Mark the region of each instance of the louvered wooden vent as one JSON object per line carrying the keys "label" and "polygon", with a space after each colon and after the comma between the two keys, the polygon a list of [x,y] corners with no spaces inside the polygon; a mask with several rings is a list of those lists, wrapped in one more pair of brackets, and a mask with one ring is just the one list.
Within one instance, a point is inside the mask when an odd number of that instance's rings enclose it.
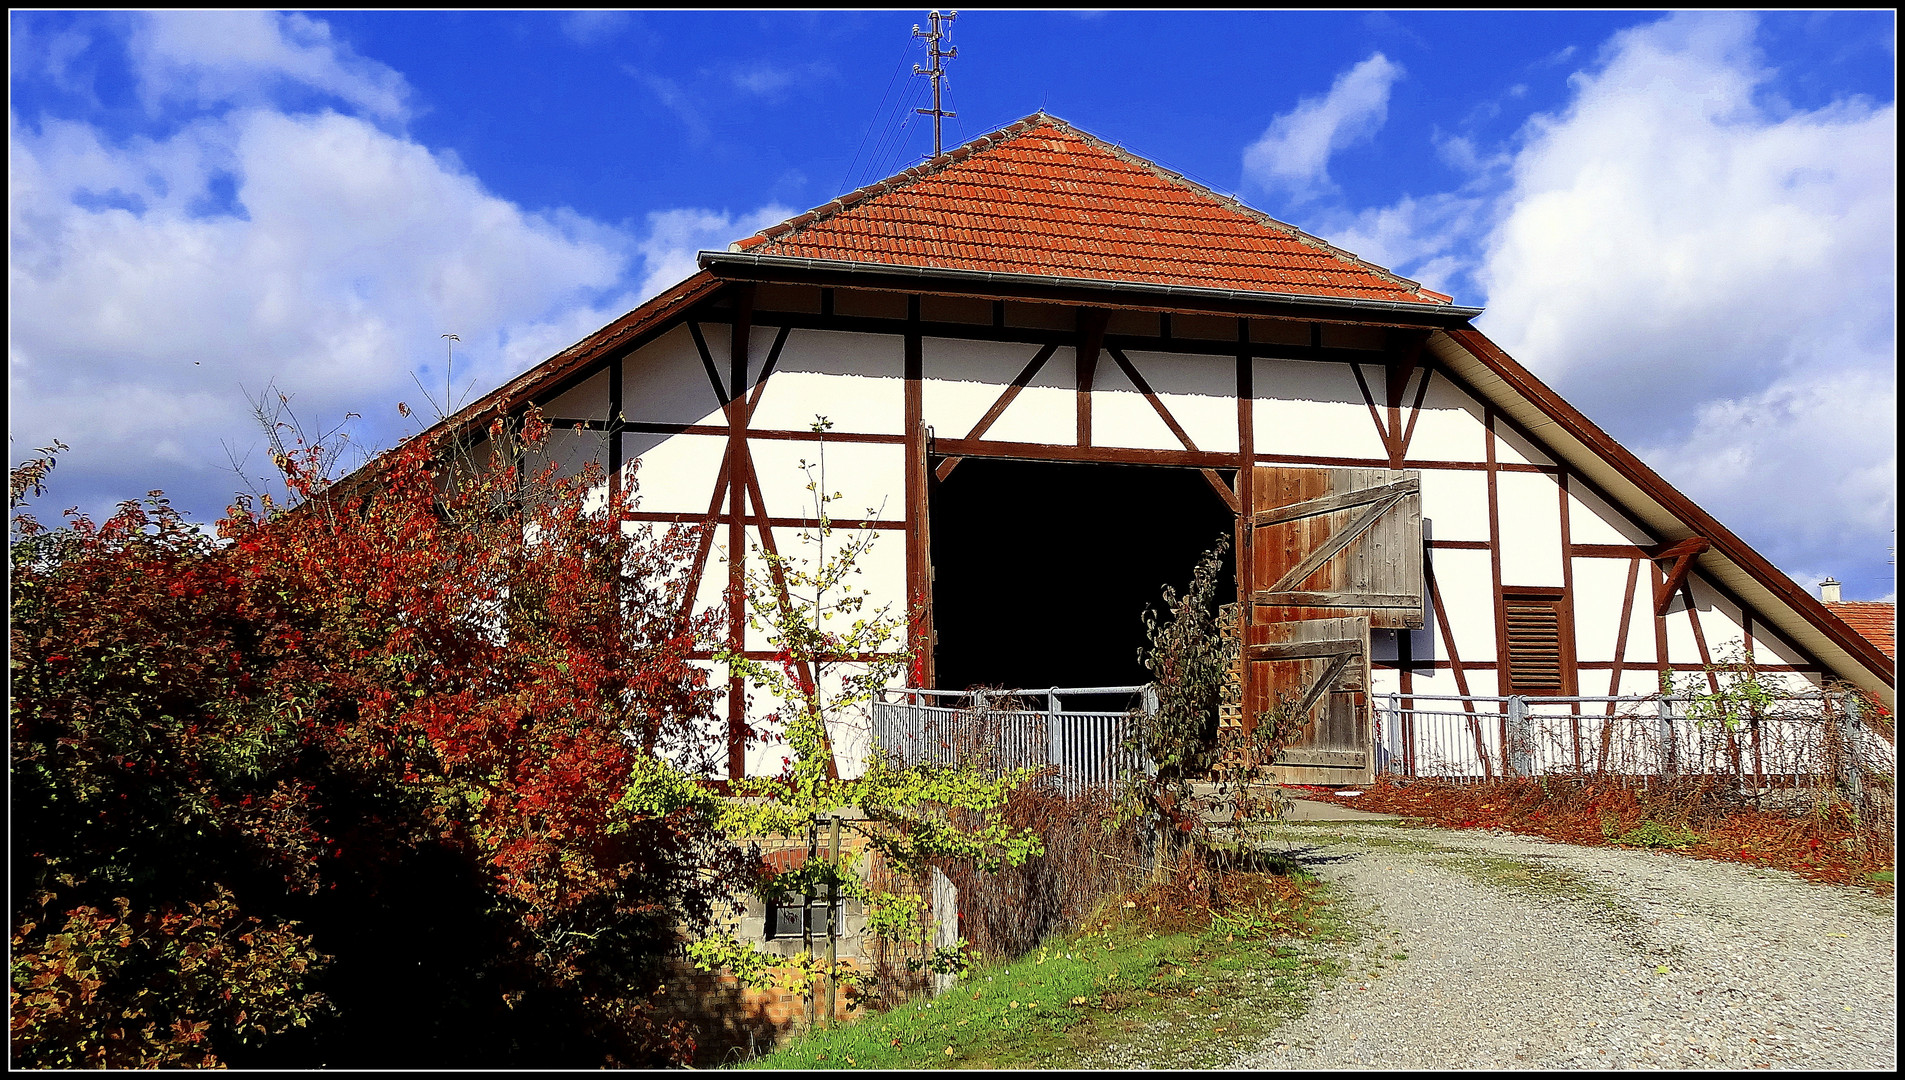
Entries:
{"label": "louvered wooden vent", "polygon": [[1564,621],[1563,597],[1558,594],[1523,593],[1504,597],[1507,656],[1507,693],[1557,696],[1571,694],[1572,659],[1569,655],[1569,638]]}

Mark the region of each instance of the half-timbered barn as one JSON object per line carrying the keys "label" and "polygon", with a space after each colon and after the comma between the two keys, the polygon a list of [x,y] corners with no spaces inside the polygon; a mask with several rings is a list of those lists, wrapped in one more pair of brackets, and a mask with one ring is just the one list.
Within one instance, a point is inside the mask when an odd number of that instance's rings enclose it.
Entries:
{"label": "half-timbered barn", "polygon": [[[879,531],[859,575],[880,602],[911,613],[914,684],[936,688],[1123,685],[1143,681],[1140,614],[1167,583],[1182,588],[1200,554],[1229,537],[1232,585],[1246,624],[1245,710],[1298,697],[1314,719],[1286,760],[1297,779],[1358,781],[1375,768],[1370,704],[1392,696],[1654,694],[1667,674],[1697,674],[1736,654],[1800,683],[1844,680],[1891,703],[1893,660],[1569,405],[1472,325],[1479,312],[1042,113],[700,258],[700,271],[445,422],[451,429],[482,432],[491,418],[538,406],[556,429],[545,451],[568,471],[597,460],[616,491],[639,484],[629,529],[703,523],[696,605],[731,603],[730,645],[765,650],[736,603],[749,559],[796,554],[815,509],[799,462],[824,456],[837,527]],[[744,749],[740,733],[773,703],[750,704],[730,685],[730,774],[778,771],[778,749]],[[854,769],[865,734],[834,732],[844,771]]]}

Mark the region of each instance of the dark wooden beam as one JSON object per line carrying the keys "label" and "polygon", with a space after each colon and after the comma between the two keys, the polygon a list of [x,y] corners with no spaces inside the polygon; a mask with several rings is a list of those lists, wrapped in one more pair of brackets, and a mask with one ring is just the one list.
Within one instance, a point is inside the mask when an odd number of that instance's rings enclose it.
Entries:
{"label": "dark wooden beam", "polygon": [[[1254,370],[1250,347],[1250,320],[1240,317],[1237,322],[1236,397],[1238,432],[1238,461],[1235,484],[1238,496],[1239,510],[1235,526],[1235,568],[1238,625],[1235,630],[1241,647],[1251,641],[1252,608],[1248,601],[1253,584],[1254,550],[1248,517],[1255,507],[1256,475],[1254,437]],[[1239,718],[1246,731],[1254,729],[1254,718],[1248,714],[1255,697],[1255,678],[1252,665],[1245,663],[1239,673]]]}
{"label": "dark wooden beam", "polygon": [[1384,447],[1388,460],[1393,460],[1394,456],[1392,434],[1392,429],[1385,424],[1363,370],[1360,361],[1350,365],[1352,371],[1365,402],[1380,441]]}
{"label": "dark wooden beam", "polygon": [[922,672],[922,686],[931,688],[932,617],[930,567],[930,534],[928,517],[929,473],[927,434],[923,416],[923,337],[919,330],[920,297],[909,297],[908,330],[904,340],[905,414],[905,511],[907,544],[905,566],[907,586],[908,648],[925,663],[915,669]]}
{"label": "dark wooden beam", "polygon": [[1361,654],[1361,642],[1354,640],[1343,639],[1322,641],[1255,644],[1246,647],[1246,657],[1252,661],[1284,661],[1325,658]]}
{"label": "dark wooden beam", "polygon": [[695,344],[715,394],[724,410],[729,402],[729,395],[705,339],[698,322],[690,320],[687,324],[691,337]]}
{"label": "dark wooden beam", "polygon": [[1091,308],[1080,308],[1077,312],[1076,376],[1077,446],[1084,447],[1092,446],[1092,392],[1095,370],[1109,316],[1108,312]]}
{"label": "dark wooden beam", "polygon": [[[742,396],[745,379],[753,288],[736,291],[735,298],[736,309],[730,337],[730,367],[733,378],[733,393],[723,397],[730,432],[726,464],[729,501],[728,532],[728,647],[737,653],[744,648],[747,617],[745,578],[745,523],[748,456],[746,452],[747,400]],[[745,743],[748,729],[744,678],[731,673],[728,690],[728,778],[737,780],[745,775]],[[694,336],[720,393],[719,376],[697,331]]]}
{"label": "dark wooden beam", "polygon": [[1015,460],[1170,466],[1224,469],[1236,467],[1236,454],[1113,447],[1011,442],[992,440],[957,440],[935,439],[933,447],[937,455]]}
{"label": "dark wooden beam", "polygon": [[1650,557],[1657,562],[1671,561],[1671,567],[1667,570],[1665,579],[1656,589],[1654,595],[1654,608],[1656,616],[1664,616],[1675,594],[1686,580],[1693,567],[1695,558],[1711,546],[1704,538],[1693,537],[1666,546],[1655,551]]}
{"label": "dark wooden beam", "polygon": [[[1634,560],[1629,563],[1629,572],[1626,585],[1607,694],[1611,697],[1618,695],[1620,682],[1625,664],[1627,645],[1637,591],[1641,561]],[[1615,710],[1615,702],[1609,702],[1606,709],[1607,715],[1612,716]],[[1601,767],[1605,769],[1606,744],[1601,750]]]}

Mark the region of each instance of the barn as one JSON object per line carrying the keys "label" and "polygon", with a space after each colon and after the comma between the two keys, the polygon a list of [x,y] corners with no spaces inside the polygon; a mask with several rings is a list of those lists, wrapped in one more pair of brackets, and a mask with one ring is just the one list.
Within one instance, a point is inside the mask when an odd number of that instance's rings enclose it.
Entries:
{"label": "barn", "polygon": [[[1223,536],[1236,554],[1225,572],[1245,621],[1244,698],[1259,709],[1279,695],[1300,699],[1313,721],[1282,761],[1294,780],[1366,781],[1379,763],[1377,706],[1437,697],[1499,712],[1488,700],[1655,694],[1664,676],[1696,674],[1739,655],[1800,686],[1847,682],[1892,706],[1893,660],[1555,394],[1472,325],[1480,313],[1048,115],[1036,114],[715,252],[701,253],[700,271],[445,421],[438,432],[484,432],[491,419],[538,406],[555,429],[543,453],[569,472],[598,461],[615,493],[637,485],[627,529],[701,523],[698,606],[738,595],[750,559],[798,553],[815,511],[800,462],[825,457],[837,526],[878,534],[860,569],[874,600],[910,612],[913,685],[923,688],[1105,686],[1139,683],[1140,611]],[[778,749],[748,746],[741,735],[772,703],[748,703],[733,679],[727,706],[729,776],[778,772]],[[865,732],[834,732],[844,771],[865,751]],[[730,617],[730,645],[766,649],[737,609]]]}

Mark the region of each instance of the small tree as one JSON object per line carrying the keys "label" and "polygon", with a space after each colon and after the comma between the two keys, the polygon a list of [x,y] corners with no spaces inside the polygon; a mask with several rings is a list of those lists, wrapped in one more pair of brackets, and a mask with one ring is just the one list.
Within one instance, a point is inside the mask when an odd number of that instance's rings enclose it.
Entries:
{"label": "small tree", "polygon": [[[1136,806],[1162,824],[1155,867],[1163,873],[1169,852],[1190,842],[1219,847],[1206,818],[1211,808],[1229,809],[1232,823],[1241,825],[1265,816],[1280,817],[1287,803],[1279,787],[1264,782],[1260,772],[1300,729],[1302,718],[1291,701],[1281,699],[1237,728],[1220,728],[1219,709],[1241,666],[1242,632],[1225,633],[1216,594],[1230,540],[1222,536],[1199,561],[1183,594],[1167,586],[1162,587],[1163,609],[1147,608],[1143,617],[1148,642],[1138,656],[1152,676],[1158,706],[1140,728],[1139,748],[1155,766],[1155,774],[1135,784]],[[1194,797],[1197,782],[1212,783],[1208,797]]]}
{"label": "small tree", "polygon": [[[842,495],[828,489],[825,456],[826,417],[815,418],[816,459],[800,463],[813,503],[815,525],[800,535],[811,556],[756,550],[762,569],[747,575],[748,624],[764,632],[775,659],[765,662],[728,650],[718,657],[782,704],[775,716],[790,753],[780,776],[733,781],[727,801],[703,793],[699,803],[730,838],[798,837],[810,832],[819,820],[851,806],[865,817],[845,824],[903,874],[920,875],[933,858],[958,857],[988,868],[1020,863],[1041,850],[1036,835],[1007,826],[995,812],[1031,774],[986,775],[975,766],[898,768],[878,754],[869,757],[862,776],[843,780],[836,765],[834,733],[865,719],[873,699],[905,669],[910,658],[902,648],[908,620],[890,605],[869,608],[870,591],[855,585],[862,561],[879,536],[871,528],[837,539],[830,508]],[[805,954],[792,958],[769,956],[723,932],[691,943],[688,953],[703,970],[725,969],[754,986],[782,985],[812,998],[816,981],[853,986],[858,977],[840,965]],[[804,867],[753,883],[761,892],[812,895],[819,890],[864,898],[872,908],[871,931],[900,943],[923,945],[916,928],[923,909],[896,894],[873,892],[848,866],[812,861]],[[658,775],[630,790],[631,803],[652,799],[651,790],[682,790],[682,777]],[[920,962],[937,970],[955,970],[964,963],[958,951],[927,951]],[[954,824],[952,810],[976,814],[976,823]]]}

